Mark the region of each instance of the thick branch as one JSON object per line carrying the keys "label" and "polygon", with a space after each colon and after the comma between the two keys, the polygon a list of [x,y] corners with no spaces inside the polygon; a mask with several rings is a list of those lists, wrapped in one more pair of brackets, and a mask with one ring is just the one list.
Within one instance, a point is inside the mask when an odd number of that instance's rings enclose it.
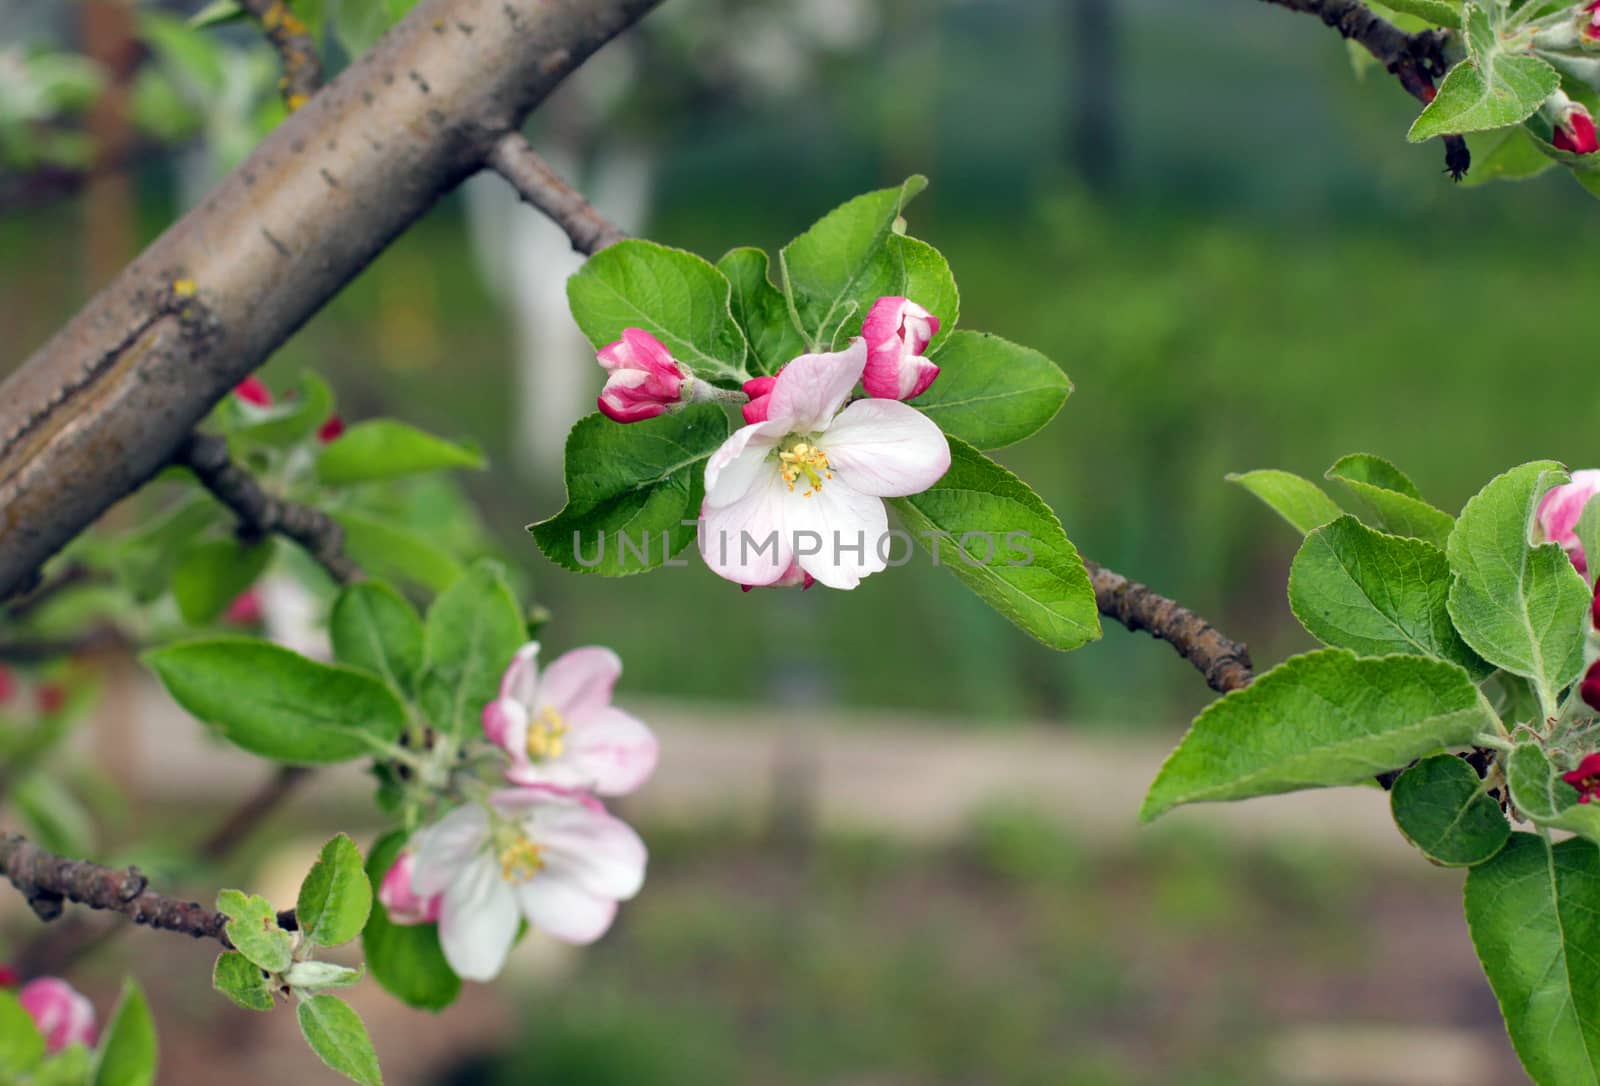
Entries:
{"label": "thick branch", "polygon": [[567,233],[575,251],[590,255],[625,238],[625,233],[604,217],[579,193],[564,181],[537,153],[519,132],[511,132],[502,137],[491,150],[487,164],[511,184],[522,199],[549,217]]}
{"label": "thick branch", "polygon": [[[0,388],[0,600],[12,595],[52,553],[161,468],[206,412],[441,196],[482,166],[494,145],[583,60],[657,4],[660,0],[423,0],[395,29],[290,117],[196,208],[172,227]],[[186,319],[163,304],[177,283],[202,319]]]}
{"label": "thick branch", "polygon": [[[118,869],[58,856],[41,849],[17,834],[0,834],[0,872],[21,892],[36,914],[46,922],[59,918],[67,901],[94,909],[118,913],[141,925],[220,941],[225,947],[230,945],[224,933],[225,917],[201,904],[173,899],[150,890],[145,876],[133,867]],[[292,928],[294,920],[292,910],[279,914],[279,923]]]}
{"label": "thick branch", "polygon": [[299,109],[322,84],[322,69],[315,41],[308,28],[289,8],[283,0],[241,0],[241,4],[257,22],[270,43],[280,56],[282,70],[280,90],[290,112]]}
{"label": "thick branch", "polygon": [[1158,639],[1166,641],[1186,660],[1201,672],[1209,686],[1222,693],[1242,688],[1252,682],[1253,670],[1246,645],[1227,638],[1197,614],[1144,586],[1090,561],[1086,561],[1100,612],[1134,631],[1146,631]]}
{"label": "thick branch", "polygon": [[190,468],[205,488],[239,516],[242,534],[257,539],[276,532],[296,542],[330,574],[341,585],[360,578],[360,569],[343,551],[343,531],[339,524],[321,510],[281,499],[267,492],[249,472],[231,460],[225,439],[196,431],[180,447],[173,460]]}
{"label": "thick branch", "polygon": [[[1436,93],[1435,80],[1443,77],[1449,66],[1446,50],[1450,35],[1441,29],[1407,33],[1372,11],[1363,0],[1265,0],[1292,10],[1316,16],[1344,37],[1361,45],[1398,80],[1406,91],[1425,105],[1432,101]],[[1458,135],[1446,135],[1441,138],[1445,144],[1447,170],[1458,181],[1470,167],[1470,154],[1463,138]]]}

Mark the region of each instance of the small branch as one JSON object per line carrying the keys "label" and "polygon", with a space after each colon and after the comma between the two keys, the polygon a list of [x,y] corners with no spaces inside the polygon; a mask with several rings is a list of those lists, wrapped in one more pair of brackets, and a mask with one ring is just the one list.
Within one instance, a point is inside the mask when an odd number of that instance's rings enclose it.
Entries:
{"label": "small branch", "polygon": [[108,582],[111,578],[109,574],[81,562],[70,562],[0,611],[5,619],[13,621],[22,619],[35,612],[56,596],[77,587]]}
{"label": "small branch", "polygon": [[[1430,30],[1410,34],[1374,13],[1363,0],[1265,0],[1294,11],[1316,16],[1347,39],[1361,44],[1388,72],[1395,75],[1405,90],[1424,105],[1431,103],[1436,94],[1435,80],[1442,78],[1449,67],[1446,49],[1450,35],[1444,30]],[[1445,146],[1447,170],[1456,181],[1464,177],[1470,166],[1470,154],[1464,139],[1459,135],[1441,136]]]}
{"label": "small branch", "polygon": [[[0,872],[20,891],[38,917],[48,922],[61,917],[66,901],[93,909],[121,914],[137,924],[202,938],[216,939],[226,947],[231,946],[224,933],[226,917],[195,902],[180,901],[149,890],[146,877],[134,867],[118,869],[58,856],[39,848],[18,834],[0,834]],[[292,930],[295,921],[292,909],[279,914],[279,923]]]}
{"label": "small branch", "polygon": [[523,200],[546,215],[567,233],[575,251],[590,255],[625,238],[626,234],[602,215],[579,193],[564,181],[538,154],[518,131],[508,133],[495,143],[487,156],[486,165],[494,170],[512,186]]}
{"label": "small branch", "polygon": [[197,432],[190,435],[175,453],[174,462],[189,467],[210,492],[238,515],[243,535],[259,538],[275,532],[302,546],[339,584],[349,583],[362,577],[359,567],[343,553],[343,531],[339,524],[321,510],[281,499],[269,494],[251,474],[230,459],[225,439]]}
{"label": "small branch", "polygon": [[241,0],[241,4],[256,21],[281,59],[280,91],[290,112],[299,109],[323,83],[323,73],[315,41],[308,28],[289,8],[285,0]]}
{"label": "small branch", "polygon": [[1253,679],[1252,665],[1245,645],[1227,638],[1201,617],[1174,601],[1093,562],[1086,560],[1100,612],[1134,631],[1146,631],[1156,638],[1167,642],[1202,674],[1210,687],[1223,693],[1246,687]]}

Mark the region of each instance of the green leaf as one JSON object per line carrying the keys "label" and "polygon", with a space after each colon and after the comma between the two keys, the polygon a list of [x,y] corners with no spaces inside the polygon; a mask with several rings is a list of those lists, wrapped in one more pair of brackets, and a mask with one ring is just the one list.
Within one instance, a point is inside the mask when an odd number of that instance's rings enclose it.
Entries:
{"label": "green leaf", "polygon": [[346,554],[371,575],[412,583],[433,592],[442,591],[462,576],[464,568],[448,551],[431,541],[428,537],[404,524],[351,511],[332,513],[344,532]]}
{"label": "green leaf", "polygon": [[422,621],[410,603],[387,585],[373,580],[350,585],[342,590],[332,609],[329,627],[334,653],[341,663],[372,673],[387,682],[392,689],[403,695],[411,693],[425,656],[425,636]]}
{"label": "green leaf", "polygon": [[453,443],[394,420],[376,419],[354,424],[338,438],[323,447],[317,461],[316,468],[319,481],[329,485],[344,485],[389,479],[450,469],[482,469],[485,461],[480,451]]}
{"label": "green leaf", "polygon": [[[899,261],[902,271],[902,281],[896,293],[924,307],[940,321],[940,329],[929,343],[928,354],[937,351],[954,332],[959,315],[959,293],[947,261],[937,249],[922,240],[896,233],[888,238],[888,248]],[[860,330],[846,328],[851,336]]]}
{"label": "green leaf", "polygon": [[224,407],[231,408],[240,420],[227,431],[232,440],[279,448],[290,446],[310,438],[334,414],[334,397],[331,388],[317,375],[308,372],[302,375],[292,395],[284,395],[268,408],[250,407],[247,412],[235,397],[225,402]]}
{"label": "green leaf", "polygon": [[1019,478],[962,441],[951,438],[951,468],[935,485],[920,494],[891,500],[909,531],[928,549],[936,565],[944,565],[991,606],[1023,630],[1050,647],[1067,652],[1101,636],[1096,599],[1084,563],[1052,510]]}
{"label": "green leaf", "polygon": [[312,995],[328,990],[352,987],[361,981],[363,970],[315,960],[302,960],[294,963],[283,975],[283,981],[299,994]]}
{"label": "green leaf", "polygon": [[1447,552],[1454,577],[1449,598],[1450,615],[1466,643],[1490,663],[1533,680],[1548,714],[1555,711],[1556,695],[1581,671],[1585,613],[1592,596],[1559,544],[1532,545],[1530,532],[1541,495],[1567,477],[1557,463],[1536,460],[1495,478],[1467,503],[1448,541]]}
{"label": "green leaf", "polygon": [[1143,804],[1140,819],[1148,821],[1180,804],[1245,798],[1309,788],[1355,784],[1443,748],[1470,743],[1479,733],[1500,731],[1499,721],[1468,675],[1454,664],[1413,656],[1363,658],[1341,649],[1327,649],[1295,657],[1257,678],[1250,686],[1230,693],[1204,710],[1162,767]]}
{"label": "green leaf", "polygon": [[120,579],[137,602],[150,602],[168,590],[173,569],[185,551],[185,544],[223,521],[224,507],[208,496],[199,496],[180,504],[158,517],[143,528],[125,537],[117,544],[113,560]]}
{"label": "green leaf", "polygon": [[392,692],[374,677],[347,668],[324,665],[267,642],[236,638],[183,642],[145,653],[143,658],[182,707],[241,748],[268,758],[294,763],[324,763],[341,761],[372,753],[368,738],[392,742],[405,726],[405,710]]}
{"label": "green leaf", "polygon": [[259,1011],[271,1011],[275,1005],[271,986],[262,970],[237,950],[224,952],[217,958],[213,972],[213,987],[231,1001],[242,1008]]}
{"label": "green leaf", "polygon": [[83,803],[59,778],[48,772],[28,772],[13,784],[10,798],[24,822],[30,837],[44,849],[69,855],[86,855],[92,852],[96,836],[94,819]]}
{"label": "green leaf", "polygon": [[246,13],[237,0],[211,0],[189,18],[188,25],[196,29],[201,29],[224,24],[242,18]]}
{"label": "green leaf", "polygon": [[1256,496],[1300,532],[1306,533],[1342,515],[1341,508],[1315,484],[1295,474],[1275,469],[1262,469],[1243,473],[1230,473],[1225,477],[1227,481],[1239,484]]}
{"label": "green leaf", "polygon": [[259,895],[248,895],[236,889],[227,889],[219,892],[216,904],[217,911],[230,918],[224,928],[228,939],[238,951],[259,968],[271,973],[281,973],[292,962],[292,938],[279,924],[276,911],[268,900]]}
{"label": "green leaf", "polygon": [[565,461],[567,504],[559,514],[529,527],[542,552],[568,570],[618,576],[657,568],[695,539],[704,486],[704,462],[728,437],[727,416],[716,404],[697,404],[680,411],[621,426],[596,413],[578,421],[567,438]]}
{"label": "green leaf", "polygon": [[385,989],[408,1005],[437,1012],[452,1003],[460,992],[462,983],[444,958],[435,925],[398,925],[391,922],[383,905],[376,897],[376,890],[405,846],[405,835],[397,831],[386,835],[374,844],[366,865],[367,876],[374,891],[373,907],[362,937],[363,953],[371,973]]}
{"label": "green leaf", "polygon": [[329,1068],[364,1086],[381,1086],[382,1078],[375,1052],[365,1027],[358,1014],[343,1001],[331,995],[317,995],[300,1002],[297,1014],[302,1033],[311,1048]]}
{"label": "green leaf", "polygon": [[45,1055],[46,1041],[13,992],[0,987],[0,1080],[12,1081],[34,1068]]}
{"label": "green leaf", "polygon": [[1583,551],[1590,582],[1600,582],[1600,499],[1600,495],[1586,503],[1575,528],[1575,532]]}
{"label": "green leaf", "polygon": [[986,333],[957,331],[928,355],[941,369],[930,388],[912,402],[948,434],[981,449],[993,449],[1015,443],[1038,431],[1055,416],[1074,387],[1059,367],[1041,353]]}
{"label": "green leaf", "polygon": [[732,284],[731,311],[746,335],[752,356],[752,369],[762,374],[775,374],[784,364],[807,351],[807,344],[790,314],[786,297],[769,281],[769,258],[763,250],[751,247],[740,247],[729,251],[715,265]]}
{"label": "green leaf", "polygon": [[272,539],[246,545],[235,538],[197,541],[185,549],[172,574],[172,591],[183,620],[192,625],[207,625],[217,620],[234,599],[250,587],[270,562],[274,547]]}
{"label": "green leaf", "polygon": [[49,1056],[35,1068],[29,1081],[31,1086],[80,1086],[89,1081],[93,1070],[93,1055],[82,1043],[75,1043]]}
{"label": "green leaf", "polygon": [[568,281],[568,298],[575,321],[596,349],[620,339],[624,328],[639,328],[656,337],[678,361],[692,368],[700,378],[741,382],[753,374],[746,370],[747,342],[732,312],[732,288],[726,275],[697,255],[645,241],[629,239],[605,248],[588,259],[580,271]]}
{"label": "green leaf", "polygon": [[1392,815],[1403,835],[1432,861],[1445,866],[1471,866],[1486,861],[1504,847],[1512,831],[1498,803],[1487,794],[1484,783],[1466,760],[1447,754],[1424,759],[1401,774],[1390,794]]}
{"label": "green leaf", "polygon": [[1363,519],[1373,527],[1391,534],[1421,539],[1443,547],[1454,524],[1454,518],[1424,501],[1411,480],[1386,460],[1369,454],[1358,454],[1341,459],[1328,470],[1325,477],[1340,484],[1351,497]]}
{"label": "green leaf", "polygon": [[1384,0],[1384,6],[1396,12],[1418,17],[1436,26],[1454,29],[1461,25],[1461,0]]}
{"label": "green leaf", "polygon": [[1308,631],[1326,645],[1350,649],[1365,657],[1401,653],[1435,657],[1457,663],[1480,677],[1491,670],[1462,640],[1452,624],[1447,605],[1451,576],[1444,550],[1420,540],[1387,535],[1366,527],[1346,514],[1308,534],[1291,565],[1288,592],[1291,610]]}
{"label": "green leaf", "polygon": [[1538,1086],[1593,1086],[1600,1081],[1600,914],[1593,905],[1600,897],[1600,854],[1592,842],[1575,838],[1553,846],[1538,836],[1517,832],[1497,857],[1468,871],[1464,895],[1466,918],[1477,954],[1503,1013],[1512,1043],[1528,1074]]}
{"label": "green leaf", "polygon": [[331,22],[332,32],[347,54],[353,59],[364,53],[414,6],[419,0],[337,0],[332,9]]}
{"label": "green leaf", "polygon": [[322,946],[337,946],[356,938],[366,924],[372,903],[372,891],[365,874],[361,855],[355,844],[346,834],[340,833],[327,842],[300,887],[296,909],[298,926],[307,939]]}
{"label": "green leaf", "polygon": [[1541,826],[1577,833],[1595,842],[1600,842],[1600,805],[1579,803],[1580,793],[1564,780],[1538,744],[1534,742],[1519,742],[1506,761],[1506,776],[1513,803],[1520,812]]}
{"label": "green leaf", "polygon": [[426,636],[429,663],[420,685],[420,702],[434,727],[447,737],[461,736],[476,726],[483,706],[498,695],[499,681],[516,652],[528,640],[521,607],[496,563],[480,562],[434,601],[427,615]]}
{"label": "green leaf", "polygon": [[835,209],[782,249],[779,262],[786,296],[791,300],[797,320],[814,349],[827,351],[845,329],[856,335],[869,307],[880,296],[901,294],[905,283],[903,253],[889,244],[904,206],[926,187],[926,178],[914,175],[901,186],[861,195]]}
{"label": "green leaf", "polygon": [[1517,181],[1538,176],[1556,165],[1556,161],[1543,152],[1524,127],[1516,126],[1477,136],[1469,141],[1472,163],[1470,172],[1459,182],[1465,187],[1472,187],[1498,180]]}
{"label": "green leaf", "polygon": [[1511,53],[1504,50],[1487,11],[1470,2],[1462,8],[1462,23],[1471,56],[1452,67],[1440,84],[1435,98],[1426,106],[1408,134],[1409,141],[1419,142],[1436,136],[1500,128],[1522,122],[1561,84],[1558,72],[1545,61],[1523,53]]}
{"label": "green leaf", "polygon": [[136,982],[130,977],[124,983],[122,995],[111,1019],[103,1031],[97,1047],[90,1086],[148,1086],[156,1080],[158,1049],[154,1023],[144,996]]}

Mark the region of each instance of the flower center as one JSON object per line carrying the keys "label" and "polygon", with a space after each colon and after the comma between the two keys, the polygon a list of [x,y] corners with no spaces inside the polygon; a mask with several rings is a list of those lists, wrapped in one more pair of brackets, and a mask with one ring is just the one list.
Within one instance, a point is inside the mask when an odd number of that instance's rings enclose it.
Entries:
{"label": "flower center", "polygon": [[519,837],[501,849],[499,854],[502,876],[507,882],[521,883],[529,880],[544,867],[541,850],[539,846],[524,836]]}
{"label": "flower center", "polygon": [[803,493],[802,497],[809,497],[821,490],[824,480],[833,478],[827,455],[818,447],[801,438],[779,450],[778,457],[780,473],[791,493],[802,478],[810,485]]}
{"label": "flower center", "polygon": [[550,707],[545,707],[530,725],[527,733],[526,748],[529,757],[535,761],[561,757],[564,751],[564,738],[569,729],[558,712]]}

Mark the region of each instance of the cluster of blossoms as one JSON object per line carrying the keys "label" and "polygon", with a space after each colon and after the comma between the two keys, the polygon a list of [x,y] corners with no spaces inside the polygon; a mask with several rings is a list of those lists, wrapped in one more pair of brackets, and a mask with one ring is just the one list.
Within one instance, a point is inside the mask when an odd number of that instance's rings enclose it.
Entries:
{"label": "cluster of blossoms", "polygon": [[[97,1039],[96,1013],[89,1000],[65,981],[55,977],[41,977],[24,984],[17,992],[17,999],[45,1040],[47,1053],[55,1053],[75,1044],[93,1048]],[[0,966],[0,988],[16,988],[19,979],[9,967]]]}
{"label": "cluster of blossoms", "polygon": [[[884,498],[909,496],[930,488],[950,468],[950,446],[937,424],[904,401],[925,393],[940,371],[924,354],[939,329],[939,318],[905,297],[882,297],[871,306],[860,332],[843,351],[800,355],[775,373],[743,383],[745,423],[708,459],[698,547],[707,565],[721,576],[747,588],[823,585],[847,590],[888,565],[883,546],[888,527]],[[653,417],[697,399],[721,399],[646,332],[631,328],[596,356],[609,375],[598,400],[603,414],[622,423]],[[859,384],[866,396],[851,399]]]}
{"label": "cluster of blossoms", "polygon": [[502,769],[507,788],[487,789],[415,833],[381,883],[378,896],[392,922],[410,925],[436,923],[445,957],[460,977],[488,981],[501,972],[523,921],[557,939],[583,945],[598,939],[610,927],[619,902],[633,897],[642,886],[647,858],[644,844],[629,826],[607,812],[597,796],[620,796],[636,790],[653,774],[658,755],[657,739],[646,725],[610,704],[622,664],[612,651],[597,647],[580,648],[559,657],[540,673],[537,642],[520,649],[502,678],[498,697],[482,710],[483,734],[507,756]]}
{"label": "cluster of blossoms", "polygon": [[[1536,512],[1536,520],[1544,540],[1560,543],[1579,573],[1587,573],[1587,562],[1577,528],[1584,509],[1600,492],[1600,468],[1573,472],[1569,483],[1553,488],[1543,498]],[[1592,709],[1600,713],[1600,578],[1597,578],[1597,591],[1589,612],[1590,627],[1586,647],[1587,666],[1578,688],[1579,698]],[[1564,780],[1580,793],[1579,803],[1588,803],[1600,794],[1600,751],[1586,754],[1575,769],[1562,774]]]}
{"label": "cluster of blossoms", "polygon": [[[272,407],[275,401],[271,391],[261,379],[253,375],[248,377],[233,389],[234,395],[241,402],[263,409]],[[344,433],[345,424],[339,415],[335,414],[330,416],[322,423],[317,432],[317,439],[324,444],[334,441]]]}

